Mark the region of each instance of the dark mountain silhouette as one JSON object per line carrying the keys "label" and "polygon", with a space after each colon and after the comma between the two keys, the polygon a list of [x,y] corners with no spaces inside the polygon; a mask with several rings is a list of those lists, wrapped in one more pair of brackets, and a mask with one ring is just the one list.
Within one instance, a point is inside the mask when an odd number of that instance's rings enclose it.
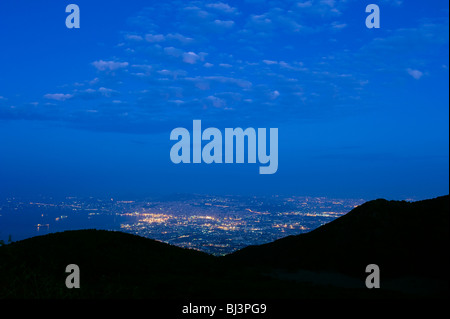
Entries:
{"label": "dark mountain silhouette", "polygon": [[[70,231],[31,238],[0,247],[0,298],[161,298],[166,299],[215,298],[399,298],[423,296],[434,297],[446,297],[448,292],[448,233],[449,195],[431,200],[412,203],[395,201],[376,200],[361,205],[344,216],[309,233],[285,238],[269,244],[248,247],[224,257],[216,257],[197,251],[177,247],[134,235],[117,232],[93,230]],[[367,289],[364,283],[366,266],[372,263],[379,265],[381,272],[381,289]],[[80,268],[81,289],[67,289],[65,285],[65,267],[70,264],[77,264]]]}
{"label": "dark mountain silhouette", "polygon": [[385,279],[401,276],[419,276],[435,278],[441,278],[446,275],[449,264],[449,196],[443,196],[435,199],[416,202],[390,201],[380,199],[368,202],[354,209],[345,215],[308,233],[283,238],[274,242],[258,246],[250,246],[225,257],[241,264],[252,265],[263,265],[271,267],[290,269],[304,269],[334,271],[355,276],[365,276],[364,270],[367,265],[373,263],[379,266]]}

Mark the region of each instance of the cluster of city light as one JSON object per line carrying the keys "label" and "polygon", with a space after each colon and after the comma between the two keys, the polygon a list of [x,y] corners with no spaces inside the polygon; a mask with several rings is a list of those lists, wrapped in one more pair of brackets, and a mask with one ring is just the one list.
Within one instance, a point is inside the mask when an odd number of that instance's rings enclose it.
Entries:
{"label": "cluster of city light", "polygon": [[[4,205],[0,205],[0,212],[6,208],[12,211],[23,210],[34,206],[42,218],[39,224],[32,223],[36,230],[46,231],[54,225],[48,223],[50,215],[53,223],[69,223],[74,213],[92,220],[103,214],[119,216],[113,220],[122,230],[179,246],[198,249],[215,254],[223,254],[250,244],[259,244],[277,239],[289,235],[302,233],[316,228],[342,215],[363,202],[362,200],[335,199],[295,196],[290,197],[248,198],[198,196],[191,199],[159,201],[139,201],[110,199],[100,200],[92,197],[86,200],[68,197],[63,202],[43,201],[19,201],[14,199],[6,201]],[[61,209],[61,213],[53,214]]]}
{"label": "cluster of city light", "polygon": [[147,214],[142,214],[146,217],[140,220],[141,221],[148,224],[159,223],[163,223],[168,221],[172,216],[164,214],[159,214],[145,213]]}
{"label": "cluster of city light", "polygon": [[334,212],[318,212],[316,213],[308,213],[304,214],[304,216],[313,217],[338,217],[342,215],[342,214]]}
{"label": "cluster of city light", "polygon": [[190,216],[189,219],[200,219],[211,220],[216,221],[217,219],[215,217],[206,215],[192,215],[194,216]]}

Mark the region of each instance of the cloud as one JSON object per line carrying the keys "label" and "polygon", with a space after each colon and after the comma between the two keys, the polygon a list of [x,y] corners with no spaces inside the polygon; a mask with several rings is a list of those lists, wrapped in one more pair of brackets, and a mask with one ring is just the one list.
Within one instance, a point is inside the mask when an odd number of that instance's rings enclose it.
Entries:
{"label": "cloud", "polygon": [[276,91],[272,91],[269,95],[270,99],[273,100],[277,99],[280,95],[279,91],[275,90]]}
{"label": "cloud", "polygon": [[346,28],[347,26],[347,24],[345,23],[340,23],[335,21],[335,23],[334,21],[331,25],[332,28],[336,30],[340,30]]}
{"label": "cloud", "polygon": [[266,14],[263,14],[259,15],[252,15],[248,20],[247,27],[252,27],[257,29],[257,31],[266,30],[270,29],[272,26],[272,21]]}
{"label": "cloud", "polygon": [[179,33],[169,33],[168,35],[167,33],[166,39],[171,40],[176,40],[180,42],[185,45],[193,42],[194,40],[193,38],[185,36]]}
{"label": "cloud", "polygon": [[297,5],[297,7],[302,8],[308,8],[312,6],[312,4],[313,6],[312,1],[306,1],[304,2],[299,2],[295,5]]}
{"label": "cloud", "polygon": [[322,18],[330,18],[341,15],[343,10],[349,1],[324,0],[311,0],[307,1],[303,1],[297,2],[295,6],[296,12],[302,16],[306,16],[308,15],[315,16],[319,16]]}
{"label": "cloud", "polygon": [[185,104],[185,101],[181,100],[169,100],[168,102],[176,104],[176,105],[180,105]]}
{"label": "cloud", "polygon": [[146,34],[145,36],[145,40],[148,42],[152,43],[156,43],[161,42],[165,40],[165,36],[161,34],[155,34],[157,35],[151,34]]}
{"label": "cloud", "polygon": [[110,97],[112,95],[117,93],[117,91],[115,91],[115,90],[103,87],[100,87],[98,90],[99,93],[106,97]]}
{"label": "cloud", "polygon": [[166,47],[165,49],[164,47],[164,52],[168,55],[176,57],[179,57],[183,55],[183,50],[175,48],[176,47]]}
{"label": "cloud", "polygon": [[406,71],[407,71],[409,75],[411,75],[414,79],[418,80],[423,76],[423,72],[422,72],[418,70],[408,68]]}
{"label": "cloud", "polygon": [[75,96],[72,94],[65,94],[57,93],[55,94],[46,94],[45,93],[44,98],[52,100],[60,101],[64,101],[72,98]]}
{"label": "cloud", "polygon": [[251,82],[247,80],[229,77],[223,76],[205,76],[204,79],[213,81],[226,84],[234,84],[242,88],[248,89],[252,87],[252,83]]}
{"label": "cloud", "polygon": [[221,12],[221,13],[234,14],[238,13],[238,10],[235,8],[230,6],[229,4],[221,2],[217,2],[219,3],[211,3],[206,5],[207,8],[214,9]]}
{"label": "cloud", "polygon": [[166,77],[171,77],[174,79],[176,79],[180,77],[188,75],[187,74],[187,72],[183,70],[172,70],[165,69],[157,71],[157,73]]}
{"label": "cloud", "polygon": [[129,63],[127,62],[122,62],[108,61],[100,60],[92,63],[92,65],[100,71],[112,71],[120,69],[125,68],[127,67]]}
{"label": "cloud", "polygon": [[125,39],[137,41],[142,41],[143,39],[143,37],[139,35],[133,34],[125,34]]}
{"label": "cloud", "polygon": [[224,21],[222,20],[216,20],[215,19],[214,24],[217,26],[225,28],[232,28],[234,26],[235,22],[231,20]]}
{"label": "cloud", "polygon": [[202,59],[200,56],[193,52],[187,52],[183,53],[183,62],[191,64],[196,64],[199,60],[203,60]]}
{"label": "cloud", "polygon": [[397,6],[397,7],[402,5],[403,4],[403,0],[380,0],[380,3],[389,5]]}
{"label": "cloud", "polygon": [[211,105],[216,108],[223,108],[227,106],[227,104],[225,100],[214,96],[208,96],[205,100]]}
{"label": "cloud", "polygon": [[194,5],[192,6],[188,6],[184,8],[184,11],[190,16],[196,19],[205,19],[209,17],[210,17],[210,13]]}
{"label": "cloud", "polygon": [[[374,93],[373,86],[395,76],[410,77],[418,80],[427,75],[430,59],[443,50],[440,46],[447,44],[448,27],[430,20],[409,29],[382,30],[375,36],[361,37],[355,42],[347,31],[350,27],[340,14],[356,0],[339,1],[325,0],[259,1],[256,8],[236,1],[233,6],[219,0],[208,2],[186,0],[182,2],[156,2],[129,19],[128,30],[121,31],[122,44],[111,49],[111,55],[93,57],[92,64],[98,71],[96,79],[89,81],[90,75],[64,87],[67,94],[47,94],[39,104],[54,103],[45,107],[25,107],[15,101],[16,110],[3,109],[0,116],[26,116],[27,112],[35,117],[65,121],[96,129],[101,127],[133,131],[152,131],[152,124],[165,122],[171,123],[194,116],[221,119],[232,114],[237,118],[249,118],[256,114],[259,119],[298,119],[307,116],[326,116],[334,110],[360,110],[364,97]],[[448,65],[447,61],[435,60],[436,65]],[[59,108],[57,101],[66,101],[65,108]],[[343,43],[329,43],[333,37]],[[0,96],[0,105],[7,104]],[[45,92],[60,92],[54,88]]]}

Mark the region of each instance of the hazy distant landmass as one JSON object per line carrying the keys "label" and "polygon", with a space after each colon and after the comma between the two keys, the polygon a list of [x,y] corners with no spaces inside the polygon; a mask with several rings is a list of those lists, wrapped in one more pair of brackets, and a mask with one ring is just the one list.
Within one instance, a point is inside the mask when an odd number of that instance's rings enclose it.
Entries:
{"label": "hazy distant landmass", "polygon": [[[182,248],[127,233],[93,230],[69,231],[31,238],[0,247],[0,298],[160,298],[166,299],[179,298],[369,298],[448,297],[449,195],[434,199],[416,202],[376,200],[368,202],[354,209],[347,214],[308,233],[287,237],[268,244],[250,247],[222,257],[214,256],[194,250]],[[364,281],[366,264],[376,263],[381,269],[381,289],[366,289]],[[64,268],[73,262],[80,267],[82,274],[80,289],[66,289]]]}

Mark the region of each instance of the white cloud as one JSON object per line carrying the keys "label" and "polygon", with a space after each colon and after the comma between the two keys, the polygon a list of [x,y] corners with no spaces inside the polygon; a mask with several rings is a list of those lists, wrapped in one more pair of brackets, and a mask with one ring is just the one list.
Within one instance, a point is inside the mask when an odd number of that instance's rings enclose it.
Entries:
{"label": "white cloud", "polygon": [[203,79],[227,84],[234,84],[244,89],[248,89],[252,87],[252,83],[249,81],[241,79],[229,77],[221,76],[205,76],[207,77],[203,77]]}
{"label": "white cloud", "polygon": [[347,1],[325,0],[310,0],[308,1],[303,1],[296,4],[297,10],[298,8],[299,13],[303,13],[307,12],[309,14],[319,15],[325,17],[340,15],[341,13],[340,9],[346,5]]}
{"label": "white cloud", "polygon": [[174,47],[166,47],[165,49],[164,47],[164,52],[168,55],[176,57],[180,57],[183,53],[183,51]]}
{"label": "white cloud", "polygon": [[150,65],[146,64],[133,64],[135,65],[131,65],[131,67],[141,69],[146,71],[150,71],[154,68]]}
{"label": "white cloud", "polygon": [[54,94],[46,94],[45,93],[44,98],[59,101],[64,101],[73,97],[73,95],[71,94],[63,94],[58,93]]}
{"label": "white cloud", "polygon": [[279,63],[277,61],[267,60],[263,60],[263,64],[264,63],[268,65],[272,65],[277,64]]}
{"label": "white cloud", "polygon": [[232,8],[229,4],[221,2],[217,2],[219,3],[215,3],[207,4],[206,7],[208,8],[215,9],[224,13],[237,13],[237,9],[233,7]]}
{"label": "white cloud", "polygon": [[250,18],[249,23],[255,26],[267,26],[271,25],[272,21],[272,20],[268,18],[265,14],[261,15],[252,15]]}
{"label": "white cloud", "polygon": [[179,100],[170,100],[168,101],[177,105],[180,105],[185,103],[185,101],[181,100],[177,99]]}
{"label": "white cloud", "polygon": [[295,68],[293,67],[288,63],[284,61],[280,61],[279,64],[282,67],[287,69],[291,69],[295,70]]}
{"label": "white cloud", "polygon": [[103,96],[110,97],[112,93],[117,93],[117,91],[107,88],[103,87],[100,87],[98,90],[98,92],[102,94]]}
{"label": "white cloud", "polygon": [[193,52],[186,52],[184,53],[183,54],[183,60],[185,63],[194,64],[198,61],[202,59],[200,56]]}
{"label": "white cloud", "polygon": [[407,70],[408,74],[412,76],[414,79],[418,80],[423,76],[423,72],[421,72],[421,71],[408,68]]}
{"label": "white cloud", "polygon": [[166,39],[170,39],[177,40],[183,44],[188,44],[194,41],[194,39],[189,37],[187,37],[179,33],[169,33],[168,35],[167,33]]}
{"label": "white cloud", "polygon": [[218,108],[222,108],[227,106],[227,105],[226,101],[220,98],[213,96],[209,96],[205,99],[208,101],[215,107]]}
{"label": "white cloud", "polygon": [[343,23],[333,22],[331,25],[332,28],[336,30],[339,30],[344,28],[347,27],[347,24]]}
{"label": "white cloud", "polygon": [[203,10],[196,6],[188,6],[184,8],[184,11],[190,14],[194,17],[202,19],[205,19],[209,17],[210,15],[209,13]]}
{"label": "white cloud", "polygon": [[180,76],[186,76],[187,74],[187,72],[183,70],[170,70],[165,69],[157,71],[157,73],[163,76],[169,76],[174,78],[175,79],[179,77]]}
{"label": "white cloud", "polygon": [[143,37],[139,35],[131,34],[126,34],[125,37],[126,39],[131,40],[138,41],[142,41],[143,39]]}
{"label": "white cloud", "polygon": [[270,99],[273,100],[277,99],[280,95],[279,91],[276,90],[272,92],[269,94]]}
{"label": "white cloud", "polygon": [[101,71],[108,71],[106,70],[112,71],[123,68],[125,68],[128,66],[128,62],[124,62],[106,61],[100,60],[92,63],[92,65],[96,68]]}
{"label": "white cloud", "polygon": [[230,28],[234,26],[235,22],[231,20],[223,21],[225,20],[215,20],[214,23],[215,25],[225,28]]}
{"label": "white cloud", "polygon": [[312,6],[312,2],[310,1],[307,1],[303,2],[299,2],[297,3],[297,7],[301,8],[305,8],[310,7]]}
{"label": "white cloud", "polygon": [[335,5],[335,0],[321,0],[320,3],[323,4],[328,5],[330,7],[334,7]]}
{"label": "white cloud", "polygon": [[397,7],[402,5],[403,4],[403,0],[380,0],[381,3],[390,5],[397,6]]}
{"label": "white cloud", "polygon": [[94,78],[93,80],[89,81],[90,86],[91,85],[94,85],[98,83],[100,80],[98,77]]}
{"label": "white cloud", "polygon": [[165,39],[164,35],[160,34],[152,35],[154,34],[146,34],[145,37],[146,41],[150,42],[151,43],[156,43],[164,41]]}

